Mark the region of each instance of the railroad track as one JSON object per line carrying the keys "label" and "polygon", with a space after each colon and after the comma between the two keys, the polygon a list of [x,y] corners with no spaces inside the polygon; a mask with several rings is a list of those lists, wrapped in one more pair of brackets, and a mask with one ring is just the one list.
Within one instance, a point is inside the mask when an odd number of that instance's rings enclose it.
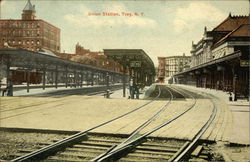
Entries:
{"label": "railroad track", "polygon": [[[44,108],[38,109],[33,110],[33,108],[39,106],[58,102],[59,103],[62,101],[66,100],[64,98],[62,99],[58,99],[51,101],[41,101],[28,104],[24,103],[24,105],[20,106],[19,104],[18,107],[11,107],[13,106],[5,103],[1,100],[1,106],[0,113],[14,112],[17,110],[29,109],[32,108],[32,110],[30,111],[19,113],[13,115],[3,116],[5,117],[0,117],[0,120],[4,120],[7,119],[21,115],[31,113],[35,111],[38,111]],[[62,92],[57,92],[57,93],[53,95],[57,97],[59,96],[62,97],[68,95],[72,95],[73,91],[74,90],[67,90],[66,92],[60,91]],[[107,93],[103,91],[98,91],[96,92],[85,92],[84,95],[90,96],[99,95],[103,95]],[[34,96],[39,97],[46,97],[46,94],[42,95],[38,95],[40,94]],[[9,102],[17,99],[9,99],[6,101],[4,102]],[[120,89],[119,87],[115,87],[111,90],[116,90]],[[18,101],[22,103],[22,99],[18,99]],[[78,93],[78,95],[80,94],[82,93]],[[8,109],[6,108],[7,106],[8,108]],[[76,93],[75,95],[77,95]],[[26,95],[25,97],[27,97]],[[34,97],[33,95],[32,97]]]}
{"label": "railroad track", "polygon": [[134,112],[144,108],[159,98],[161,92],[159,87],[159,92],[157,96],[153,99],[143,105],[132,110],[128,112],[110,120],[103,123],[87,130],[76,134],[54,143],[34,151],[28,153],[23,156],[18,157],[12,160],[13,161],[31,161],[39,159],[44,159],[42,158],[46,157],[51,154],[58,152],[58,151],[66,148],[80,142],[80,141],[84,140],[87,134],[88,133],[93,130],[100,127],[110,123],[121,118],[130,114]]}
{"label": "railroad track", "polygon": [[[196,105],[196,98],[186,92],[180,90],[172,87],[171,90],[167,89],[170,95],[169,101],[163,106],[144,123],[136,129],[127,137],[108,137],[108,135],[100,136],[96,137],[88,133],[96,128],[100,127],[129,114],[151,103],[161,95],[161,90],[159,87],[159,94],[151,101],[146,104],[123,115],[88,130],[69,137],[61,141],[58,141],[45,147],[17,158],[11,161],[32,161],[36,159],[43,159],[49,157],[43,161],[180,161],[188,158],[192,152],[199,144],[199,139],[213,120],[216,114],[216,108],[215,106],[212,114],[207,122],[191,141],[177,141],[179,143],[171,144],[170,140],[160,141],[162,140],[150,140],[149,135],[176,120],[181,116],[185,114]],[[193,100],[193,104],[186,110],[175,117],[155,127],[151,130],[142,134],[139,132],[146,127],[164,111],[165,111],[173,99],[173,92],[182,93],[186,96],[190,96]]]}

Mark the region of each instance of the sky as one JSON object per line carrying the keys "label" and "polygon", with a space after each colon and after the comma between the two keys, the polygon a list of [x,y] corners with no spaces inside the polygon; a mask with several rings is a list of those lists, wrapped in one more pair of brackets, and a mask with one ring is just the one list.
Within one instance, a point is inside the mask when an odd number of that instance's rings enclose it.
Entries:
{"label": "sky", "polygon": [[[143,49],[149,55],[156,65],[158,65],[158,61],[157,57],[163,57],[186,54],[190,55],[192,40],[195,44],[202,38],[205,25],[209,31],[214,28],[227,18],[230,12],[233,15],[249,15],[249,0],[236,1],[230,0],[226,1],[222,0],[170,0],[128,0],[124,1],[104,0],[94,0],[90,1],[86,0],[31,0],[31,3],[36,6],[36,18],[45,20],[61,29],[61,52],[74,53],[75,49],[75,45],[79,42],[83,47],[92,51],[103,51],[103,49]],[[3,0],[1,3],[1,19],[21,19],[21,13],[28,0]]]}

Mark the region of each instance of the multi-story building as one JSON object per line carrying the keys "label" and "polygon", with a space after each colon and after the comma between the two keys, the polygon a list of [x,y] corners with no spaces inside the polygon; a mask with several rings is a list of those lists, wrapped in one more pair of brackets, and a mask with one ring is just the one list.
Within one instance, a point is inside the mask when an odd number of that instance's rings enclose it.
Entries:
{"label": "multi-story building", "polygon": [[157,69],[158,81],[160,82],[164,82],[166,75],[166,64],[165,57],[158,57],[158,71]]}
{"label": "multi-story building", "polygon": [[40,49],[44,49],[49,50],[56,53],[60,52],[60,29],[45,21],[40,19],[34,19],[36,18],[35,13],[36,13],[35,8],[35,6],[31,4],[30,0],[28,0],[28,1],[25,7],[24,7],[22,15],[22,19],[18,20],[8,19],[4,19],[0,20],[0,48],[22,48],[27,49],[33,51],[39,51]]}
{"label": "multi-story building", "polygon": [[166,78],[170,78],[174,75],[180,72],[181,72],[190,66],[189,64],[190,64],[191,57],[189,56],[185,56],[185,54],[182,55],[184,56],[178,56],[162,57],[158,57],[159,64],[158,69],[158,77],[159,81],[164,82],[162,81]]}
{"label": "multi-story building", "polygon": [[57,55],[61,58],[73,61],[84,64],[110,70],[118,72],[122,72],[122,65],[117,62],[111,59],[110,59],[101,51],[95,52],[97,51],[92,51],[88,49],[85,48],[78,43],[77,43],[75,47],[75,53],[71,54],[67,53],[58,53]]}
{"label": "multi-story building", "polygon": [[235,100],[237,100],[238,96],[245,97],[249,97],[249,91],[250,89],[249,84],[250,50],[249,52],[250,40],[250,28],[249,15],[245,16],[232,16],[230,13],[229,16],[217,26],[210,31],[207,31],[206,26],[202,39],[196,44],[192,43],[191,55],[192,55],[191,61],[191,65],[190,69],[176,75],[176,76],[181,83],[188,84],[192,84],[198,87],[211,88],[230,92],[230,94],[233,92]]}

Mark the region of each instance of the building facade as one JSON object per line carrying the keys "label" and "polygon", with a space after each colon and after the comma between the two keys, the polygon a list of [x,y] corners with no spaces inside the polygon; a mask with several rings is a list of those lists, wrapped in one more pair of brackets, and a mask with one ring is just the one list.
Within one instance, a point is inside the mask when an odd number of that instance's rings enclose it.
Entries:
{"label": "building facade", "polygon": [[75,53],[72,54],[68,53],[58,53],[57,55],[61,58],[73,61],[84,64],[96,67],[114,71],[117,72],[121,72],[123,71],[123,67],[117,62],[113,60],[108,58],[102,51],[92,51],[88,49],[85,48],[78,43],[75,46]]}
{"label": "building facade", "polygon": [[165,57],[158,57],[158,66],[157,75],[158,81],[163,83],[165,81],[166,73],[166,64]]}
{"label": "building facade", "polygon": [[35,6],[31,4],[30,0],[29,0],[23,10],[22,17],[22,19],[18,20],[14,20],[10,19],[0,20],[0,48],[22,48],[27,49],[33,51],[38,51],[42,49],[50,50],[51,51],[55,53],[61,52],[60,51],[60,29],[45,21],[44,20],[36,19],[35,12],[36,14],[35,7]]}
{"label": "building facade", "polygon": [[158,79],[160,82],[164,82],[165,80],[165,78],[170,78],[176,74],[183,71],[184,70],[188,68],[189,68],[190,64],[191,57],[189,56],[185,56],[185,54],[182,55],[184,56],[178,56],[162,57],[158,57],[159,64],[158,69]]}
{"label": "building facade", "polygon": [[[232,16],[230,13],[229,15],[225,20],[212,30],[208,32],[206,27],[205,26],[203,36],[201,40],[195,44],[192,41],[191,56],[191,67],[195,67],[197,66],[218,58],[225,56],[238,50],[236,46],[245,46],[249,45],[246,42],[247,37],[247,33],[242,30],[247,31],[246,28],[248,28],[247,24],[249,24],[249,16]],[[228,41],[229,40],[228,38],[232,39],[230,40],[225,43],[226,37]],[[244,36],[246,38],[242,40]],[[223,43],[224,41],[224,45],[222,45]],[[220,46],[220,48],[217,47]],[[234,34],[231,33],[233,32]]]}
{"label": "building facade", "polygon": [[250,30],[249,16],[233,16],[230,14],[226,19],[213,29],[209,32],[205,27],[203,38],[196,44],[192,43],[191,55],[191,68],[181,73],[176,75],[181,82],[185,84],[193,84],[199,87],[210,88],[230,92],[230,94],[234,94],[234,101],[241,97],[248,98],[250,89],[249,84],[250,50]]}

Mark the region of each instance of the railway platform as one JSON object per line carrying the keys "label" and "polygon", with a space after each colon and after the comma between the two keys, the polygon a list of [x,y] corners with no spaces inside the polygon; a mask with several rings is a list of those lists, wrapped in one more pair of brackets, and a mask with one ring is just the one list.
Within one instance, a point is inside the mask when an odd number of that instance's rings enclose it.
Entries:
{"label": "railway platform", "polygon": [[226,106],[226,110],[228,114],[229,117],[227,122],[230,123],[227,127],[231,129],[230,132],[226,132],[230,134],[226,137],[230,139],[227,140],[231,143],[237,144],[250,145],[250,108],[249,103],[250,102],[245,99],[239,99],[236,101],[229,101],[229,94],[220,90],[209,89],[193,87],[193,86],[182,85],[178,85],[178,86],[198,91],[203,93],[207,93],[214,96],[218,98],[223,105]]}
{"label": "railway platform", "polygon": [[[6,128],[17,128],[68,131],[83,131],[132,110],[136,107],[146,104],[149,100],[133,100],[125,98],[118,98],[119,94],[122,96],[122,91],[116,91],[112,94],[110,99],[107,99],[102,96],[91,96],[73,95],[56,98],[48,97],[1,97],[1,127]],[[198,88],[177,85],[186,89],[191,89],[197,98],[197,105],[186,115],[182,117],[178,121],[174,122],[168,126],[161,129],[150,135],[151,137],[155,137],[179,139],[191,139],[194,134],[199,130],[211,114],[213,105],[206,97],[202,97],[203,93],[214,94],[219,97],[217,105],[219,111],[209,130],[201,137],[206,140],[219,141],[240,144],[249,145],[249,126],[249,109],[244,101],[232,102],[226,102],[226,95],[221,95],[219,91],[215,92],[204,91]],[[162,99],[150,104],[146,109],[141,109],[136,112],[95,130],[93,132],[97,133],[120,134],[128,134],[132,133],[134,129],[144,122],[163,105],[166,104],[167,99]],[[189,107],[193,102],[191,98],[183,99],[177,97],[159,117],[146,128],[151,129],[157,125],[171,118]]]}

